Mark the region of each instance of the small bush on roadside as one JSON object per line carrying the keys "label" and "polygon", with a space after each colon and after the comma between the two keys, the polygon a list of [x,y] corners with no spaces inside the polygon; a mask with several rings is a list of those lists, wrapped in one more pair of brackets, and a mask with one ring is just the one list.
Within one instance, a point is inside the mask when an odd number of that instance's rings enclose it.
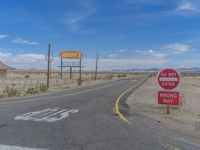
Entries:
{"label": "small bush on roadside", "polygon": [[28,94],[35,94],[39,93],[39,90],[33,88],[29,88],[26,92]]}
{"label": "small bush on roadside", "polygon": [[107,75],[106,79],[109,80],[111,80],[115,77],[112,75]]}
{"label": "small bush on roadside", "polygon": [[29,79],[31,77],[29,75],[25,75],[25,79]]}
{"label": "small bush on roadside", "polygon": [[0,95],[0,99],[8,96],[6,95],[8,94],[1,93]]}
{"label": "small bush on roadside", "polygon": [[118,74],[117,77],[120,78],[123,76],[120,74]]}
{"label": "small bush on roadside", "polygon": [[65,87],[66,89],[70,88],[70,85],[66,85]]}
{"label": "small bush on roadside", "polygon": [[8,97],[18,96],[22,93],[21,92],[17,90],[12,88],[6,87],[4,91],[2,92],[6,94],[7,94]]}
{"label": "small bush on roadside", "polygon": [[84,82],[80,79],[77,79],[78,86],[79,85],[80,85]]}
{"label": "small bush on roadside", "polygon": [[127,77],[127,74],[122,74],[122,77]]}
{"label": "small bush on roadside", "polygon": [[46,85],[42,84],[41,86],[40,84],[39,90],[42,92],[47,92],[48,91],[48,87]]}

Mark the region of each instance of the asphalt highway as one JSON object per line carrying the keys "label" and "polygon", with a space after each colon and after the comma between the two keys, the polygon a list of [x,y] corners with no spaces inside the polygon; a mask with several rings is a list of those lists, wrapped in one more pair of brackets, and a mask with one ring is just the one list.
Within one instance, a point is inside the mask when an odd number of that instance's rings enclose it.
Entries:
{"label": "asphalt highway", "polygon": [[100,84],[75,89],[71,89],[57,93],[41,95],[32,97],[20,98],[9,100],[0,100],[0,150],[32,150],[41,149],[64,150],[144,150],[160,150],[164,149],[175,150],[183,149],[190,150],[196,150],[200,149],[199,145],[185,140],[185,139],[161,127],[155,122],[143,116],[133,114],[134,118],[129,125],[118,117],[113,110],[117,99],[123,92],[140,82],[146,77],[141,76],[140,77],[136,77],[121,79]]}

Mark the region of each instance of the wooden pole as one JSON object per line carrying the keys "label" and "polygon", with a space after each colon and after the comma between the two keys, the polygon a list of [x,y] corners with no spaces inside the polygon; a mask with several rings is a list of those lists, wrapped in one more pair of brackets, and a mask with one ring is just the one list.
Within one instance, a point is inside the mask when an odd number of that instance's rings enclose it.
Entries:
{"label": "wooden pole", "polygon": [[48,60],[47,73],[47,87],[49,88],[50,72],[50,62],[51,64],[50,59],[50,52],[51,54],[50,50],[51,46],[49,42],[48,49]]}
{"label": "wooden pole", "polygon": [[97,80],[98,68],[98,56],[99,58],[98,53],[97,51],[96,62],[95,75],[95,80]]}
{"label": "wooden pole", "polygon": [[82,61],[80,57],[80,64],[79,77],[80,83],[82,80],[82,76],[81,78],[82,70]]}
{"label": "wooden pole", "polygon": [[61,80],[63,77],[63,59],[61,57]]}

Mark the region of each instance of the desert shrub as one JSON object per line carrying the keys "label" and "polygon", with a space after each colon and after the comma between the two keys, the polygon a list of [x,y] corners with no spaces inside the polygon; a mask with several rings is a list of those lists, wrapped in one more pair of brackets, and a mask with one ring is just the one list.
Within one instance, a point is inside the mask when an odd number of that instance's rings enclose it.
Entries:
{"label": "desert shrub", "polygon": [[25,75],[25,79],[29,79],[31,77],[29,75]]}
{"label": "desert shrub", "polygon": [[66,85],[65,88],[66,89],[70,88],[70,85]]}
{"label": "desert shrub", "polygon": [[48,87],[46,85],[42,84],[41,84],[39,88],[40,91],[43,92],[47,92],[48,91]]}
{"label": "desert shrub", "polygon": [[0,99],[6,97],[8,95],[4,93],[1,93],[0,95]]}
{"label": "desert shrub", "polygon": [[127,77],[127,74],[122,74],[122,77]]}
{"label": "desert shrub", "polygon": [[4,91],[2,92],[6,94],[7,94],[8,97],[18,96],[22,93],[21,92],[17,90],[12,88],[6,87]]}
{"label": "desert shrub", "polygon": [[35,94],[39,93],[39,90],[33,88],[29,88],[26,92],[28,94]]}
{"label": "desert shrub", "polygon": [[117,77],[120,78],[123,76],[120,74],[118,74]]}
{"label": "desert shrub", "polygon": [[109,80],[111,80],[115,77],[112,75],[107,75],[106,79]]}
{"label": "desert shrub", "polygon": [[77,79],[78,86],[79,85],[80,85],[84,82],[80,79]]}

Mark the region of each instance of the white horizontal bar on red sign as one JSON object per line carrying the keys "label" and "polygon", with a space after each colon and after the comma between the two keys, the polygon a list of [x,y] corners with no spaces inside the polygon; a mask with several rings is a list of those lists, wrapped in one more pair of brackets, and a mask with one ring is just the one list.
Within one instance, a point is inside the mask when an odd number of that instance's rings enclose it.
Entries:
{"label": "white horizontal bar on red sign", "polygon": [[159,81],[174,81],[178,82],[178,77],[176,78],[166,77],[163,77],[159,78]]}

